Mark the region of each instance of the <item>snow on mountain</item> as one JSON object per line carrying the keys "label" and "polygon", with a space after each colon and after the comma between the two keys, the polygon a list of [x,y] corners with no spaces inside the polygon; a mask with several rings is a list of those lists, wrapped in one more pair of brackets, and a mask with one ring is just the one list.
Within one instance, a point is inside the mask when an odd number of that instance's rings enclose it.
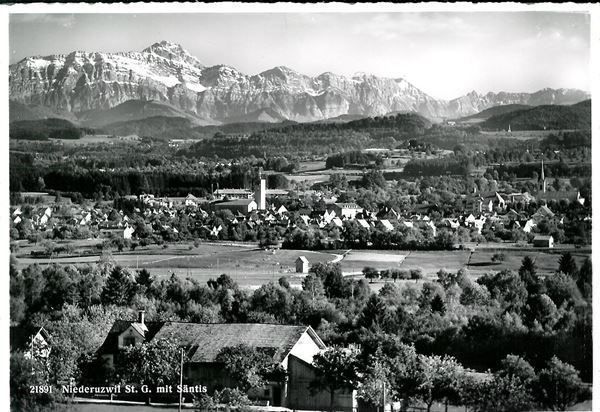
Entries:
{"label": "snow on mountain", "polygon": [[139,52],[108,53],[76,51],[66,55],[57,55],[28,57],[10,66],[9,77],[10,99],[22,104],[43,106],[56,111],[78,113],[94,110],[107,110],[129,100],[154,100],[165,103],[203,119],[210,119],[220,122],[264,112],[295,121],[314,121],[346,115],[374,116],[394,112],[414,111],[432,119],[460,117],[476,113],[491,106],[503,104],[571,104],[589,98],[589,94],[578,90],[564,89],[544,89],[534,93],[490,93],[483,95],[473,92],[449,101],[435,99],[403,79],[383,78],[359,72],[350,78],[329,72],[311,77],[284,66],[278,66],[255,75],[246,75],[227,65],[206,66],[179,45],[165,40],[154,44]]}

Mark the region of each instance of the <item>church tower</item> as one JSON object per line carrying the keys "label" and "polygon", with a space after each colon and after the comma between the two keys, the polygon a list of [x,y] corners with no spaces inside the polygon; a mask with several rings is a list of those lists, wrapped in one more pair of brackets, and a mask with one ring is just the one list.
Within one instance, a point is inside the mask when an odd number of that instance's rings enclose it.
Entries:
{"label": "church tower", "polygon": [[509,123],[507,132],[510,133],[511,133],[511,127]]}
{"label": "church tower", "polygon": [[540,180],[541,182],[542,190],[545,194],[546,190],[546,182],[544,170],[544,164],[543,159],[542,157],[541,170]]}
{"label": "church tower", "polygon": [[254,199],[257,205],[258,210],[266,210],[266,179],[263,178],[260,169],[259,172],[259,183],[256,188],[254,195]]}

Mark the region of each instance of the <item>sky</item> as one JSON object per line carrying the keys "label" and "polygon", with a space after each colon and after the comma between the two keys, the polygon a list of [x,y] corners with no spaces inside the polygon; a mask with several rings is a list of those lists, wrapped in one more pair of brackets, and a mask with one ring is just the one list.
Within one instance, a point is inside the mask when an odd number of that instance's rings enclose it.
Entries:
{"label": "sky", "polygon": [[403,78],[437,99],[453,99],[474,90],[480,93],[491,91],[532,92],[546,87],[590,89],[590,16],[583,13],[537,12],[476,12],[314,13],[94,14],[11,14],[9,22],[9,41],[10,63],[14,63],[27,56],[69,53],[75,50],[114,52],[121,51],[139,51],[158,41],[168,40],[179,44],[206,65],[227,64],[247,74],[256,74],[281,64],[313,77],[327,71],[349,76],[361,72],[392,78]]}

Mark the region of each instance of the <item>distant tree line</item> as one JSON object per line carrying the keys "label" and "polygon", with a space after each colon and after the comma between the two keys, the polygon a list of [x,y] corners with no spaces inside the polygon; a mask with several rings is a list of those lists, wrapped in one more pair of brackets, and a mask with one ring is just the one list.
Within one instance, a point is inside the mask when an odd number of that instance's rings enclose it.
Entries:
{"label": "distant tree line", "polygon": [[327,157],[326,162],[326,168],[329,169],[336,167],[342,168],[348,165],[369,165],[370,162],[376,160],[376,156],[359,151],[348,151],[336,154]]}
{"label": "distant tree line", "polygon": [[[545,177],[551,177],[570,178],[574,176],[583,177],[587,177],[591,176],[591,164],[569,164],[562,162],[544,163],[544,171]],[[519,178],[527,178],[538,177],[541,173],[541,162],[539,163],[534,163],[507,165],[499,165],[488,168],[486,172],[491,173],[495,171],[502,175],[504,174],[513,175]]]}
{"label": "distant tree line", "polygon": [[46,119],[42,120],[30,120],[18,121],[10,123],[9,132],[10,139],[35,140],[62,139],[78,139],[87,134],[92,134],[96,133],[93,129],[76,127],[67,120],[59,119]]}
{"label": "distant tree line", "polygon": [[464,157],[444,157],[446,158],[426,159],[411,159],[404,167],[403,174],[407,177],[429,176],[454,175],[468,175],[472,168],[472,164],[468,158]]}

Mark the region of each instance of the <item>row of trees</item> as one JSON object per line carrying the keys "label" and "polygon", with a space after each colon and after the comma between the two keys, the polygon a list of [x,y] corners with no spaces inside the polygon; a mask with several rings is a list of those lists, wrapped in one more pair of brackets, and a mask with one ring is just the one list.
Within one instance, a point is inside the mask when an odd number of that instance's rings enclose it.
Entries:
{"label": "row of trees", "polygon": [[538,372],[524,358],[508,354],[494,373],[477,373],[465,368],[454,357],[418,354],[413,346],[406,345],[393,338],[388,338],[385,343],[377,347],[374,353],[364,350],[360,352],[351,348],[333,348],[316,356],[315,363],[318,378],[311,383],[315,390],[329,390],[333,409],[334,391],[359,387],[358,396],[367,403],[378,407],[394,401],[401,401],[403,411],[409,405],[420,404],[430,411],[434,403],[464,405],[475,411],[510,411],[540,409],[561,411],[590,395],[588,390],[573,367],[553,356]]}

